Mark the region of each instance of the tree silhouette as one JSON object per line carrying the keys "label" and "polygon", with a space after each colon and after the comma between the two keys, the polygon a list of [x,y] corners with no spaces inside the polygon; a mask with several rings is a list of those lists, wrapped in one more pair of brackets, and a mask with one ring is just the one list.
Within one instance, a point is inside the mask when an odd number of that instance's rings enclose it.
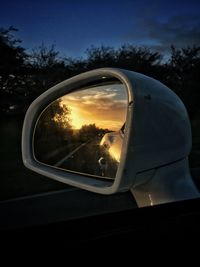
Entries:
{"label": "tree silhouette", "polygon": [[116,53],[117,55],[117,62],[118,66],[122,66],[131,70],[146,72],[148,72],[150,67],[155,66],[155,65],[160,63],[161,57],[161,55],[157,52],[153,52],[149,49],[145,47],[134,47],[133,45],[129,44],[125,44],[120,47]]}
{"label": "tree silhouette", "polygon": [[59,52],[56,50],[54,45],[53,45],[49,47],[43,44],[39,46],[34,48],[30,54],[29,52],[27,65],[32,76],[32,78],[34,85],[32,89],[34,88],[35,92],[35,97],[36,97],[40,94],[48,89],[57,83],[62,81],[62,80],[66,79],[66,69],[65,65],[64,60],[59,57]]}
{"label": "tree silhouette", "polygon": [[8,29],[0,28],[0,59],[1,57],[0,66],[0,72],[2,77],[2,74],[4,78],[8,78],[9,75],[13,75],[18,74],[21,72],[21,68],[22,68],[26,57],[25,50],[25,49],[18,44],[22,41],[15,38],[13,34],[13,32],[17,32],[17,29],[11,26]]}
{"label": "tree silhouette", "polygon": [[176,49],[173,45],[171,48],[171,57],[166,67],[166,77],[167,77],[166,81],[167,85],[175,91],[183,101],[190,115],[191,119],[195,118],[195,117],[199,116],[200,112],[200,104],[199,106],[200,92],[199,88],[200,80],[200,47],[196,47],[196,46],[179,49]]}
{"label": "tree silhouette", "polygon": [[99,137],[99,138],[103,136],[105,133],[110,132],[111,132],[111,131],[107,129],[103,129],[96,126],[96,124],[89,124],[87,125],[83,125],[79,131],[79,139],[84,142],[86,141],[90,141],[94,139]]}
{"label": "tree silhouette", "polygon": [[0,116],[9,112],[18,112],[19,108],[17,110],[17,104],[23,101],[23,94],[20,89],[23,85],[24,81],[20,78],[24,70],[25,62],[27,57],[25,53],[25,49],[18,44],[21,42],[14,37],[13,33],[18,31],[13,27],[9,27],[8,29],[0,28],[0,59],[1,57],[0,64]]}
{"label": "tree silhouette", "polygon": [[58,150],[64,146],[66,146],[72,142],[73,136],[73,131],[70,122],[71,122],[70,118],[71,110],[64,105],[61,105],[61,99],[58,99],[50,104],[42,113],[37,123],[34,138],[34,145],[36,157],[42,161],[46,156],[46,155],[50,154],[54,151]]}
{"label": "tree silhouette", "polygon": [[32,49],[32,53],[29,55],[29,59],[31,64],[38,69],[50,68],[58,63],[58,58],[59,52],[55,50],[55,46],[53,45],[52,44],[49,48],[43,44],[38,47],[36,47]]}
{"label": "tree silhouette", "polygon": [[63,135],[72,134],[72,127],[70,123],[71,121],[70,116],[71,112],[69,108],[65,105],[61,105],[61,99],[57,99],[57,100],[51,103],[42,113],[39,119],[37,125],[36,130],[44,139],[47,136],[59,135],[59,140]]}

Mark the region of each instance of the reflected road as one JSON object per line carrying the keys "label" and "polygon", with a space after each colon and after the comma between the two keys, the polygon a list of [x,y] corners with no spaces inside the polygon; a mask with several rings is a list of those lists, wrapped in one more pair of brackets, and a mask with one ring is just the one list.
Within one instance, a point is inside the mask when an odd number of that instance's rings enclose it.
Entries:
{"label": "reflected road", "polygon": [[98,163],[99,158],[102,156],[102,150],[99,144],[100,144],[100,138],[97,138],[97,139],[90,141],[84,143],[80,145],[57,162],[54,166],[59,167],[63,169],[69,170],[82,173],[86,173],[98,176],[102,176],[100,167]]}
{"label": "reflected road", "polygon": [[[101,138],[95,138],[95,139],[84,143],[80,145],[63,157],[63,155],[61,159],[57,158],[58,159],[54,166],[63,169],[71,171],[79,172],[80,173],[89,174],[102,177],[103,176],[109,177],[113,179],[116,175],[117,167],[116,162],[115,162],[108,157],[108,153],[105,150],[100,144]],[[102,171],[102,170],[98,162],[101,157],[105,157],[107,166],[106,170]]]}
{"label": "reflected road", "polygon": [[80,149],[88,143],[84,143],[79,146],[66,156],[57,162],[54,166],[58,167],[63,164],[66,160],[72,156],[74,155],[72,154],[74,154]]}

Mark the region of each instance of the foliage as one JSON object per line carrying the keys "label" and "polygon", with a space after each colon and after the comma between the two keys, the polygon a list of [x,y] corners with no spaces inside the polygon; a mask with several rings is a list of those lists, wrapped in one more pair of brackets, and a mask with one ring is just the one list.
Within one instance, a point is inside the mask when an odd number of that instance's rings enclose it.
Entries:
{"label": "foliage", "polygon": [[17,113],[16,104],[23,101],[23,96],[22,89],[25,83],[24,80],[24,63],[27,56],[24,48],[19,45],[20,41],[14,38],[13,32],[18,32],[14,27],[10,27],[7,29],[0,28],[0,59],[1,57],[0,64],[0,116],[6,113],[13,113],[11,112]]}
{"label": "foliage", "polygon": [[36,68],[41,69],[47,68],[51,68],[57,64],[58,62],[58,58],[59,52],[55,50],[55,46],[53,45],[48,48],[43,43],[42,45],[33,49],[32,48],[32,53],[30,54],[29,59],[30,64]]}
{"label": "foliage", "polygon": [[70,117],[71,111],[65,105],[61,105],[61,100],[59,99],[50,104],[42,113],[37,123],[35,132],[34,143],[36,157],[42,161],[44,161],[45,157],[49,158],[49,151],[56,151],[61,149],[65,146],[70,143],[71,138],[73,137],[73,133],[72,128],[70,122]]}
{"label": "foliage", "polygon": [[21,70],[23,66],[25,58],[26,58],[25,49],[19,45],[20,41],[20,40],[14,38],[13,32],[17,32],[18,31],[14,27],[10,27],[7,29],[0,28],[0,59],[1,57],[0,66],[0,72],[2,77],[7,76],[10,74],[15,75],[16,73],[20,73]]}
{"label": "foliage", "polygon": [[200,92],[199,88],[200,80],[200,47],[196,47],[196,46],[178,49],[173,46],[171,48],[171,57],[169,61],[166,65],[166,79],[165,81],[168,86],[176,92],[183,101],[186,106],[191,118],[191,119],[196,118],[200,113],[200,104],[199,106]]}
{"label": "foliage", "polygon": [[71,112],[69,108],[65,105],[61,105],[61,99],[58,99],[50,104],[44,111],[41,115],[38,121],[36,131],[37,129],[37,134],[41,136],[39,137],[43,139],[47,138],[48,140],[47,136],[58,136],[58,139],[62,139],[62,137],[72,133],[71,127],[72,129],[72,127],[70,123],[71,122],[70,117]]}
{"label": "foliage", "polygon": [[107,129],[103,129],[98,127],[94,124],[89,124],[87,125],[83,125],[79,131],[78,134],[79,134],[79,138],[80,140],[85,142],[86,141],[92,140],[93,139],[97,137],[97,136],[101,137],[107,132],[111,132]]}

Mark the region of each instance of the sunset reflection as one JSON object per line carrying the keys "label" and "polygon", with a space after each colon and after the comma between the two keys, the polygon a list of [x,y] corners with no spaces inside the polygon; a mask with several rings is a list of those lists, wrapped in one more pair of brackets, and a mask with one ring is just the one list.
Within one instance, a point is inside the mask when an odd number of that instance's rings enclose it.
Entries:
{"label": "sunset reflection", "polygon": [[55,100],[42,112],[36,126],[34,137],[34,153],[35,157],[38,161],[54,167],[69,171],[81,173],[89,175],[107,178],[114,179],[116,175],[120,159],[123,140],[121,130],[126,121],[126,116],[128,104],[128,99],[125,86],[117,82],[107,85],[102,85],[73,92]]}
{"label": "sunset reflection", "polygon": [[95,123],[97,127],[101,128],[105,128],[109,129],[113,131],[119,130],[122,125],[126,119],[127,103],[127,97],[125,87],[121,84],[116,84],[112,85],[109,85],[97,87],[93,90],[89,89],[71,93],[62,97],[60,105],[66,105],[71,111],[70,118],[73,129],[80,129],[83,125],[87,125]]}

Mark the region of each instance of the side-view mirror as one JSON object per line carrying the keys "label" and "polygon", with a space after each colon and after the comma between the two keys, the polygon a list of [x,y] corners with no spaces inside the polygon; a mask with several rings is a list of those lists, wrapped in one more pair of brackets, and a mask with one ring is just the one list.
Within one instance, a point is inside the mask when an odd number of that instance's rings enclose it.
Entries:
{"label": "side-view mirror", "polygon": [[32,170],[55,180],[93,192],[104,194],[110,194],[131,190],[139,206],[145,206],[192,198],[198,197],[199,195],[190,175],[187,158],[191,148],[191,131],[189,119],[184,105],[175,93],[158,81],[138,73],[121,69],[103,68],[84,73],[64,81],[51,88],[38,97],[30,106],[25,117],[22,135],[22,155],[25,166]]}
{"label": "side-view mirror", "polygon": [[123,84],[119,80],[114,80],[102,84],[102,83],[85,87],[78,91],[71,92],[57,99],[48,105],[41,113],[37,121],[33,135],[33,152],[36,160],[46,165],[73,172],[85,174],[90,176],[103,177],[107,179],[115,179],[120,158],[123,139],[120,138],[119,131],[123,126],[126,120],[128,101],[127,92]]}

